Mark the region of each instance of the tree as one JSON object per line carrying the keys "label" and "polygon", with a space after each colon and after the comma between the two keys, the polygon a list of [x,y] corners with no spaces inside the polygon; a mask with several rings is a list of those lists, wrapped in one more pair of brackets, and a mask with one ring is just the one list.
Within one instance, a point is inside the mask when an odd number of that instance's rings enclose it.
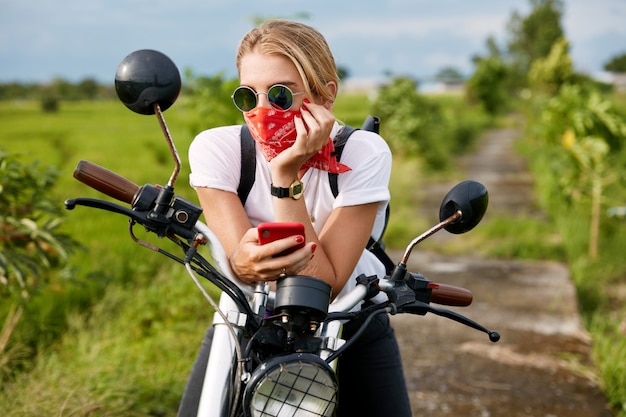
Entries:
{"label": "tree", "polygon": [[619,55],[614,57],[608,62],[604,65],[604,69],[607,71],[621,73],[626,73],[626,53]]}
{"label": "tree", "polygon": [[481,104],[486,112],[493,115],[500,113],[506,108],[507,100],[506,84],[508,73],[507,67],[499,57],[495,56],[491,56],[484,58],[475,58],[476,68],[474,73],[467,82],[467,94],[470,101]]}
{"label": "tree", "polygon": [[80,98],[85,99],[92,100],[97,98],[99,89],[98,83],[93,79],[87,78],[78,83],[76,88],[78,94]]}
{"label": "tree", "polygon": [[190,114],[195,115],[193,119],[188,120],[190,132],[194,135],[210,126],[234,124],[239,124],[243,123],[242,113],[234,106],[230,97],[235,88],[239,86],[238,80],[234,78],[230,79],[224,79],[223,75],[219,74],[211,77],[195,75],[191,69],[185,69],[185,94],[187,98],[183,105],[190,110]]}
{"label": "tree", "polygon": [[461,74],[459,70],[453,67],[448,67],[443,68],[439,70],[435,77],[439,81],[447,83],[461,83],[464,79],[463,75]]}
{"label": "tree", "polygon": [[528,16],[522,16],[518,12],[514,12],[508,25],[510,36],[508,46],[513,68],[521,81],[523,81],[533,62],[538,59],[547,57],[555,43],[564,36],[561,20],[563,12],[563,0],[531,0],[532,10]]}
{"label": "tree", "polygon": [[338,77],[340,80],[344,80],[349,77],[350,73],[349,69],[347,67],[341,66],[337,66],[337,71]]}
{"label": "tree", "polygon": [[539,58],[533,62],[528,76],[530,86],[536,91],[551,94],[557,92],[561,86],[574,80],[574,73],[572,60],[568,52],[569,48],[569,42],[564,38],[562,38],[554,44],[550,53],[546,58]]}
{"label": "tree", "polygon": [[548,149],[554,149],[554,144],[559,150],[554,153],[553,168],[562,188],[563,195],[567,197],[571,206],[579,211],[589,207],[588,215],[590,220],[588,254],[591,259],[595,258],[599,252],[600,223],[606,187],[617,179],[614,167],[619,164],[616,159],[618,152],[626,141],[626,120],[609,100],[596,91],[586,92],[580,85],[564,84],[555,95],[548,100],[541,114],[540,121],[540,129],[536,130]]}

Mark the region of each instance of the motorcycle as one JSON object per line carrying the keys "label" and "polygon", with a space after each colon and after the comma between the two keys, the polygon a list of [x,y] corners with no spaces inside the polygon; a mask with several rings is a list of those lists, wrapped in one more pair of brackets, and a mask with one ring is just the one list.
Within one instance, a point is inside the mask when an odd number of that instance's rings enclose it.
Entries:
{"label": "motorcycle", "polygon": [[[69,199],[65,203],[67,209],[83,206],[114,212],[129,217],[129,236],[137,243],[183,265],[215,311],[213,341],[207,363],[198,414],[205,417],[248,416],[332,416],[337,406],[338,377],[335,371],[338,359],[359,337],[374,317],[380,314],[434,314],[457,322],[487,334],[492,342],[499,341],[499,334],[454,311],[434,306],[430,303],[461,307],[470,305],[473,297],[468,289],[432,282],[421,274],[407,270],[407,262],[415,246],[443,228],[454,235],[470,231],[480,222],[488,206],[488,192],[482,184],[474,181],[463,181],[451,189],[443,199],[439,212],[440,222],[410,242],[390,276],[358,276],[355,289],[331,302],[330,285],[315,277],[294,275],[279,278],[274,292],[265,281],[252,285],[244,284],[233,275],[225,252],[216,236],[200,219],[202,208],[176,195],[173,188],[180,172],[181,162],[163,115],[164,111],[174,103],[181,89],[181,79],[176,65],[166,56],[154,50],[139,50],[128,55],[118,67],[115,82],[116,91],[121,101],[134,112],[157,117],[174,163],[174,169],[165,186],[147,184],[141,186],[96,164],[84,160],[79,162],[73,176],[85,184],[119,201],[129,204],[129,208],[107,200],[88,198]],[[138,224],[161,239],[170,240],[181,252],[176,254],[137,237],[133,229]],[[348,340],[341,339],[343,324],[360,319],[360,329]],[[214,300],[206,290],[202,278],[222,291],[218,301]],[[369,304],[361,309],[354,308],[380,293],[387,295],[387,301]],[[206,259],[199,249],[208,251]]]}

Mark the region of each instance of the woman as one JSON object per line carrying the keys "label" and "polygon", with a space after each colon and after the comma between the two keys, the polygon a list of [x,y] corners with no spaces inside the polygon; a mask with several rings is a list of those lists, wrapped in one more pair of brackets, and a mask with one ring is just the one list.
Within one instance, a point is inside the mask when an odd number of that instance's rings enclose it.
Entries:
{"label": "woman", "polygon": [[[332,139],[341,128],[332,113],[339,82],[333,56],[323,36],[307,25],[281,20],[272,20],[249,32],[240,43],[236,60],[241,85],[233,94],[234,103],[242,112],[257,146],[255,181],[244,207],[237,194],[241,163],[240,126],[219,127],[200,133],[190,147],[191,185],[196,189],[208,225],[218,236],[226,251],[233,272],[244,282],[274,281],[282,274],[300,274],[317,277],[331,285],[334,298],[355,286],[354,278],[361,273],[384,275],[385,268],[376,257],[364,248],[370,237],[380,235],[384,226],[385,209],[389,199],[388,184],[391,166],[391,154],[383,139],[371,132],[356,131],[344,148],[340,164],[334,159]],[[378,315],[362,339],[339,360],[340,383],[338,415],[381,416],[411,416],[397,344],[386,315]],[[302,243],[304,236],[296,236],[259,246],[256,225],[267,221],[299,222],[305,225],[306,246],[284,256],[273,256]],[[334,199],[329,185],[328,172],[338,173],[339,195]],[[192,375],[184,397],[191,399],[201,380]],[[191,402],[183,398],[181,411]],[[343,334],[349,335],[356,330],[348,327]]]}

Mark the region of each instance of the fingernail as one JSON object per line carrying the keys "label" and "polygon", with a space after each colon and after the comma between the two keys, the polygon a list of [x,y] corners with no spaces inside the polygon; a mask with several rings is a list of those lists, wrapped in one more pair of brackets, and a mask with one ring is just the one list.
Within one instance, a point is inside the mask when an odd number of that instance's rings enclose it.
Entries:
{"label": "fingernail", "polygon": [[307,98],[306,98],[302,101],[306,104],[310,104],[312,102]]}
{"label": "fingernail", "polygon": [[314,253],[317,247],[317,244],[313,243],[311,246],[311,250],[313,254]]}
{"label": "fingernail", "polygon": [[300,235],[298,237],[297,235],[295,239],[297,243],[301,243],[304,242],[304,237]]}

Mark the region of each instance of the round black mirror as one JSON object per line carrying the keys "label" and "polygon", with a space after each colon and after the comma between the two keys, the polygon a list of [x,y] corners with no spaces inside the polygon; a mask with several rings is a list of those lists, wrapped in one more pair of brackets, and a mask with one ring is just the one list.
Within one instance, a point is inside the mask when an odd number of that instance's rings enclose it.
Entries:
{"label": "round black mirror", "polygon": [[155,114],[154,104],[158,103],[161,111],[165,111],[177,100],[181,87],[181,78],[178,69],[171,59],[162,53],[154,50],[143,49],[133,52],[124,58],[117,68],[115,79],[115,89],[120,100],[130,109],[137,113],[148,115]]}
{"label": "round black mirror", "polygon": [[447,231],[454,234],[460,234],[471,230],[481,221],[486,211],[488,204],[488,193],[486,187],[477,181],[467,180],[458,184],[449,191],[444,198],[441,204],[439,214],[440,222],[453,215],[459,209],[463,216],[455,222],[444,227]]}

